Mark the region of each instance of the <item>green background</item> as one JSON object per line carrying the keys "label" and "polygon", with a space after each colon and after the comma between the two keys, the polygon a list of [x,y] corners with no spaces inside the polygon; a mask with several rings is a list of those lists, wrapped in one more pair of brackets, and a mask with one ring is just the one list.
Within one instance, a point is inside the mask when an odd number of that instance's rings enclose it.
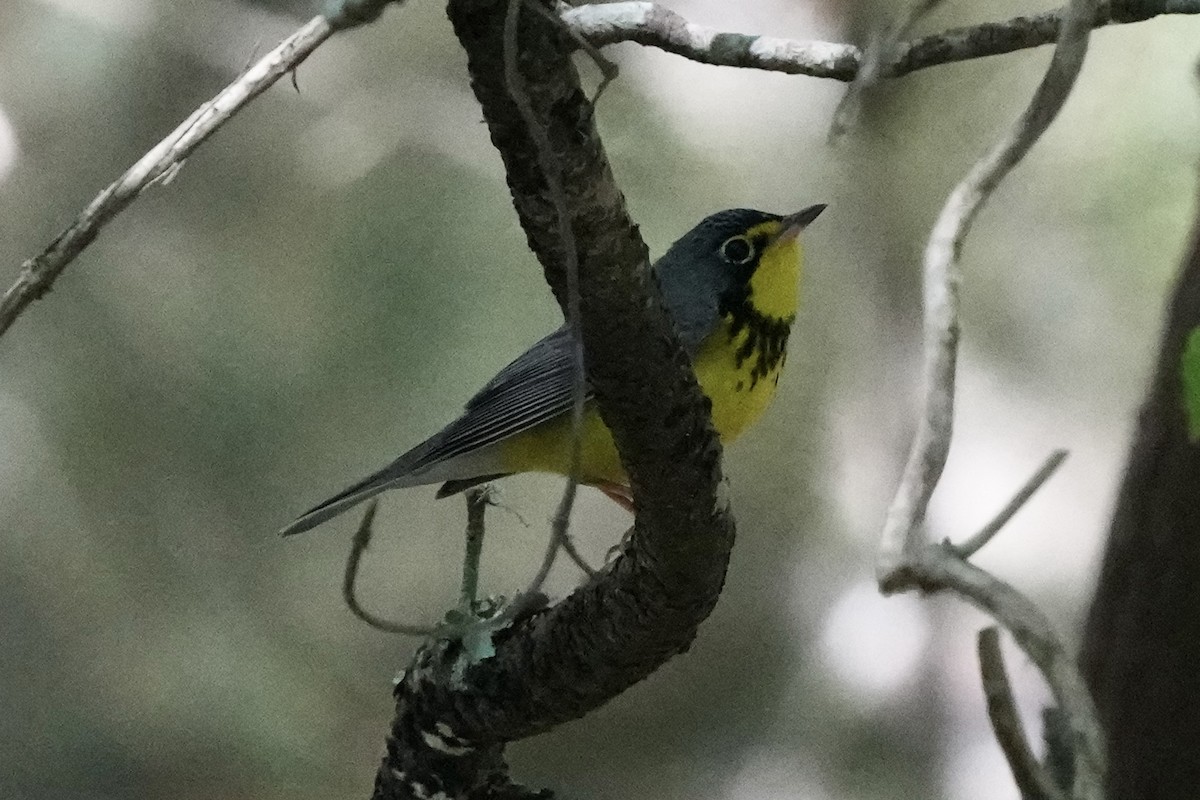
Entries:
{"label": "green background", "polygon": [[[440,3],[412,0],[369,28],[336,38],[298,71],[299,93],[281,82],[200,149],[169,186],[150,189],[0,341],[0,796],[7,798],[329,798],[367,795],[391,713],[390,682],[415,645],[365,628],[343,608],[338,588],[355,516],[286,542],[274,532],[299,512],[434,432],[486,378],[560,319],[523,239]],[[972,652],[980,617],[947,600],[877,599],[871,586],[873,547],[912,432],[919,354],[919,261],[925,235],[950,187],[1018,114],[1050,57],[1047,49],[922,71],[871,93],[860,126],[834,147],[825,142],[829,119],[845,87],[829,81],[699,65],[631,44],[608,49],[623,71],[601,102],[598,122],[629,205],[655,255],[708,212],[737,205],[784,212],[822,201],[831,207],[806,236],[805,302],[778,400],[763,423],[727,452],[740,535],[723,598],[690,652],[587,718],[510,749],[516,777],[575,798],[1016,798],[987,730]],[[1129,432],[1155,349],[1160,312],[1194,210],[1200,105],[1194,78],[1200,19],[1176,17],[1099,31],[1078,88],[1060,119],[984,210],[964,253],[964,333],[957,438],[929,520],[933,536],[964,537],[988,519],[1054,446],[1073,451],[1064,469],[978,560],[1032,593],[1071,638],[1077,636]],[[6,283],[107,183],[315,9],[310,3],[218,0],[6,0],[0,7],[0,275]],[[455,600],[465,509],[424,489],[387,495],[363,572],[362,601],[381,615],[433,621]],[[860,40],[884,14],[883,4],[673,2],[695,23],[802,39]],[[561,481],[536,475],[503,482],[508,512],[492,512],[483,579],[489,591],[511,593],[535,570]],[[583,550],[597,561],[627,526],[624,512],[585,489],[573,528]],[[1005,3],[953,6],[927,22],[929,30],[1032,10]],[[1017,655],[1011,667],[1031,715],[1045,696],[1033,668]],[[578,576],[563,566],[550,587],[565,594]]]}

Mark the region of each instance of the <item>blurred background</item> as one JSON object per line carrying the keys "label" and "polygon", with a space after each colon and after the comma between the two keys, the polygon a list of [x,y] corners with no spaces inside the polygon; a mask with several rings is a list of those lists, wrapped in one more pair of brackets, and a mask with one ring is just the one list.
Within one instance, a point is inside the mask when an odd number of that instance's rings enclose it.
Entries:
{"label": "blurred background", "polygon": [[[0,342],[0,798],[315,798],[368,796],[391,714],[390,683],[416,644],[366,628],[345,610],[338,589],[356,514],[286,542],[275,532],[298,513],[437,430],[481,383],[561,318],[521,234],[441,3],[412,0],[371,27],[336,38],[298,70],[298,92],[282,81],[192,157],[173,183],[139,199]],[[950,599],[878,598],[872,582],[873,547],[912,432],[919,350],[918,265],[924,238],[949,188],[1022,109],[1050,55],[1046,49],[922,71],[871,93],[858,128],[833,147],[825,134],[844,87],[834,82],[699,65],[631,44],[608,49],[623,71],[599,105],[601,131],[633,212],[655,255],[708,212],[738,205],[785,212],[820,201],[832,207],[808,232],[805,302],[779,398],[765,421],[726,453],[740,533],[723,598],[690,652],[587,718],[511,748],[515,778],[578,798],[1017,798],[988,731],[974,658],[974,635],[984,619]],[[965,251],[963,355],[957,437],[930,519],[932,536],[964,537],[986,522],[1054,446],[1072,451],[1064,468],[978,560],[1031,593],[1072,641],[1078,638],[1134,413],[1154,354],[1161,310],[1194,211],[1200,116],[1194,69],[1200,50],[1200,18],[1175,17],[1101,30],[1066,112],[986,208]],[[103,187],[249,63],[318,10],[313,0],[5,0],[0,7],[0,268],[4,286]],[[362,602],[384,616],[432,622],[455,602],[465,508],[424,488],[387,495],[362,573]],[[894,9],[884,2],[672,0],[674,10],[719,29],[859,43]],[[503,481],[504,510],[491,513],[483,579],[488,592],[511,593],[536,569],[561,481],[536,475]],[[596,493],[583,491],[573,527],[581,548],[596,562],[624,531],[628,517]],[[1044,9],[1010,2],[957,3],[926,21],[927,30]],[[1010,666],[1031,719],[1047,696],[1033,668],[1017,654]],[[579,573],[561,564],[550,590],[568,593]]]}

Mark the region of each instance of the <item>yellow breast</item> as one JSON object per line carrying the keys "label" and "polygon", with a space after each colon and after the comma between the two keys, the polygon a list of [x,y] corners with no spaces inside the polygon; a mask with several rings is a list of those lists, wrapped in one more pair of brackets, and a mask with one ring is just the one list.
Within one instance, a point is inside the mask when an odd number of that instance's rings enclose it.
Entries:
{"label": "yellow breast", "polygon": [[[724,443],[729,443],[760,419],[774,397],[786,356],[787,337],[797,309],[801,257],[798,243],[792,238],[769,246],[762,256],[742,301],[726,311],[716,329],[702,344],[692,362],[699,385],[710,400],[713,424]],[[536,471],[566,474],[570,470],[571,419],[565,414],[507,440],[502,445],[502,463],[508,472]],[[581,478],[584,483],[628,483],[610,433],[592,403],[588,403],[582,429]]]}
{"label": "yellow breast", "polygon": [[[785,358],[786,327],[781,338],[764,338],[762,333],[746,327],[736,330],[732,320],[725,320],[719,330],[711,336],[698,353],[693,364],[700,387],[710,399],[713,423],[723,443],[730,443],[760,418],[774,397]],[[503,445],[503,464],[512,472],[538,471],[566,474],[569,470],[571,424],[569,416],[563,415],[507,440]],[[593,403],[589,403],[585,413],[582,431],[581,476],[584,483],[606,482],[627,483],[611,434],[600,418]]]}
{"label": "yellow breast", "polygon": [[784,362],[787,331],[785,326],[765,341],[761,333],[745,327],[739,330],[733,321],[725,319],[721,328],[701,349],[694,361],[696,375],[702,389],[712,402],[711,412],[714,425],[724,443],[731,442],[749,427],[759,420],[774,397]]}

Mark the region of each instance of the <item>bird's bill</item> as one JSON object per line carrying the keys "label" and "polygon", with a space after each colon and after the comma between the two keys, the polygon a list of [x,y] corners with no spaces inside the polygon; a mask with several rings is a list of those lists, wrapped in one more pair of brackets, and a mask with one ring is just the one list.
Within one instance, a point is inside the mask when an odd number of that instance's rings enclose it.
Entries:
{"label": "bird's bill", "polygon": [[785,216],[780,220],[781,229],[776,239],[787,239],[795,237],[818,217],[826,209],[827,205],[822,203],[807,207],[793,214]]}

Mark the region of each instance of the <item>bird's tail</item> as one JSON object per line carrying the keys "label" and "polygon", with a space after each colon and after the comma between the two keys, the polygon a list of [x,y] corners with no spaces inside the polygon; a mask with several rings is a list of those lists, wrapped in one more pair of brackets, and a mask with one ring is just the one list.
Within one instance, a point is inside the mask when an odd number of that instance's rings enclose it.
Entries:
{"label": "bird's tail", "polygon": [[397,472],[393,464],[367,477],[310,509],[290,524],[281,530],[281,535],[288,536],[305,532],[348,509],[398,485]]}
{"label": "bird's tail", "polygon": [[435,436],[404,454],[387,466],[310,509],[280,532],[285,536],[305,532],[333,517],[389,489],[411,487],[448,482],[438,496],[442,497],[506,473],[499,469],[498,452],[495,448],[481,448],[446,458],[437,458],[440,439]]}

